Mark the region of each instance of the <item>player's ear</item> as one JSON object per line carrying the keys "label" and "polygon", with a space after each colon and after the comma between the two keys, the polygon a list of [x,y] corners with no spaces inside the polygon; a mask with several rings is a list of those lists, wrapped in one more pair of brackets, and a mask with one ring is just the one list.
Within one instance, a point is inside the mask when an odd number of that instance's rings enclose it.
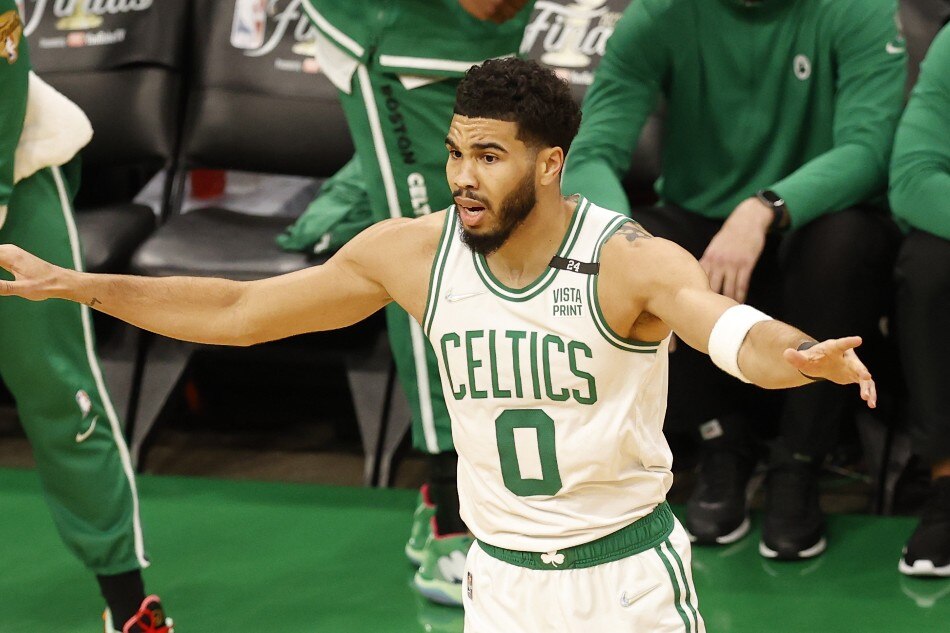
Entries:
{"label": "player's ear", "polygon": [[561,172],[563,168],[564,160],[564,153],[561,147],[548,147],[539,151],[537,156],[536,163],[540,184],[545,185],[558,184],[560,181]]}

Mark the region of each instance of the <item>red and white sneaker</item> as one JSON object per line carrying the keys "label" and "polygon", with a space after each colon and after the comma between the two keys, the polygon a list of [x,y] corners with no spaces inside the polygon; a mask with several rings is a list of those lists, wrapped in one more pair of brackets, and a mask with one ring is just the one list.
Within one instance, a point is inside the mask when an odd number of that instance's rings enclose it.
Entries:
{"label": "red and white sneaker", "polygon": [[103,615],[105,623],[105,633],[174,633],[173,623],[172,619],[165,616],[159,597],[154,594],[144,599],[137,613],[125,623],[120,631],[114,627],[111,615],[108,608]]}

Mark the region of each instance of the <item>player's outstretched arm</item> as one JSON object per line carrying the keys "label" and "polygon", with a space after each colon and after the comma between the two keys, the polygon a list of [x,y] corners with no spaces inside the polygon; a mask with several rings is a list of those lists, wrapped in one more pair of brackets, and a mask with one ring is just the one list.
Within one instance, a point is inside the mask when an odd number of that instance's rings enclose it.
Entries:
{"label": "player's outstretched arm", "polygon": [[180,277],[157,278],[83,273],[53,265],[13,245],[3,244],[0,248],[0,266],[13,275],[14,281],[0,281],[0,296],[17,296],[34,301],[65,299],[82,303],[148,330],[172,337],[197,342],[229,344],[238,326],[233,322],[240,293],[240,284],[224,280]]}
{"label": "player's outstretched arm", "polygon": [[698,263],[690,254],[670,241],[652,238],[635,247],[641,249],[638,258],[651,263],[645,293],[645,309],[670,326],[678,337],[695,349],[711,355],[720,367],[731,364],[738,376],[764,388],[787,388],[808,384],[817,379],[825,379],[840,384],[859,384],[861,397],[872,407],[876,406],[876,390],[871,375],[853,350],[862,344],[860,337],[833,339],[820,342],[789,324],[776,320],[757,321],[749,328],[747,324],[763,317],[747,306],[741,306],[731,299],[711,291],[707,277]]}
{"label": "player's outstretched arm", "polygon": [[83,273],[54,266],[12,245],[0,245],[0,266],[14,275],[14,281],[0,281],[0,295],[19,296],[30,300],[65,299],[84,304],[142,328],[165,336],[193,342],[244,346],[307,332],[345,327],[370,315],[392,300],[382,282],[387,259],[406,256],[392,251],[403,248],[406,220],[392,220],[370,227],[342,249],[324,265],[260,281],[240,282],[214,278],[176,277],[157,278]]}

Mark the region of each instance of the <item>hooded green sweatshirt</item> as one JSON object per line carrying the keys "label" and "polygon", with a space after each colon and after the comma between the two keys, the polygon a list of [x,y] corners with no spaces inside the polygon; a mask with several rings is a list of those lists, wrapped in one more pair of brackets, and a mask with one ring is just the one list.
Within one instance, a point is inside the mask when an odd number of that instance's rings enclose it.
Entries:
{"label": "hooded green sweatshirt", "polygon": [[642,126],[662,95],[666,100],[661,177],[655,185],[661,200],[711,218],[725,218],[742,201],[765,187],[785,197],[794,227],[884,193],[892,139],[903,102],[906,55],[893,0],[767,0],[745,3],[734,0],[634,0],[618,24],[583,105],[584,121],[568,157],[564,191],[582,193],[600,205],[619,210],[629,209],[620,181],[628,166]]}

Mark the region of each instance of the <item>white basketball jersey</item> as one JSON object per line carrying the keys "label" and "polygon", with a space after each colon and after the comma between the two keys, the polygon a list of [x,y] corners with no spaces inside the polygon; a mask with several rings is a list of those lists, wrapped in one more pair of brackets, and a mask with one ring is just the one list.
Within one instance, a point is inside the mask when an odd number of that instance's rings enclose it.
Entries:
{"label": "white basketball jersey", "polygon": [[462,243],[456,208],[450,206],[432,273],[423,325],[436,353],[459,460],[458,481],[462,518],[477,538],[492,545],[515,550],[544,552],[573,546],[603,537],[650,513],[665,498],[672,481],[672,456],[662,431],[667,399],[668,339],[656,344],[629,340],[610,330],[599,310],[596,267],[603,244],[628,218],[580,199],[557,256],[538,279],[522,289],[507,288],[493,276],[486,261]]}

